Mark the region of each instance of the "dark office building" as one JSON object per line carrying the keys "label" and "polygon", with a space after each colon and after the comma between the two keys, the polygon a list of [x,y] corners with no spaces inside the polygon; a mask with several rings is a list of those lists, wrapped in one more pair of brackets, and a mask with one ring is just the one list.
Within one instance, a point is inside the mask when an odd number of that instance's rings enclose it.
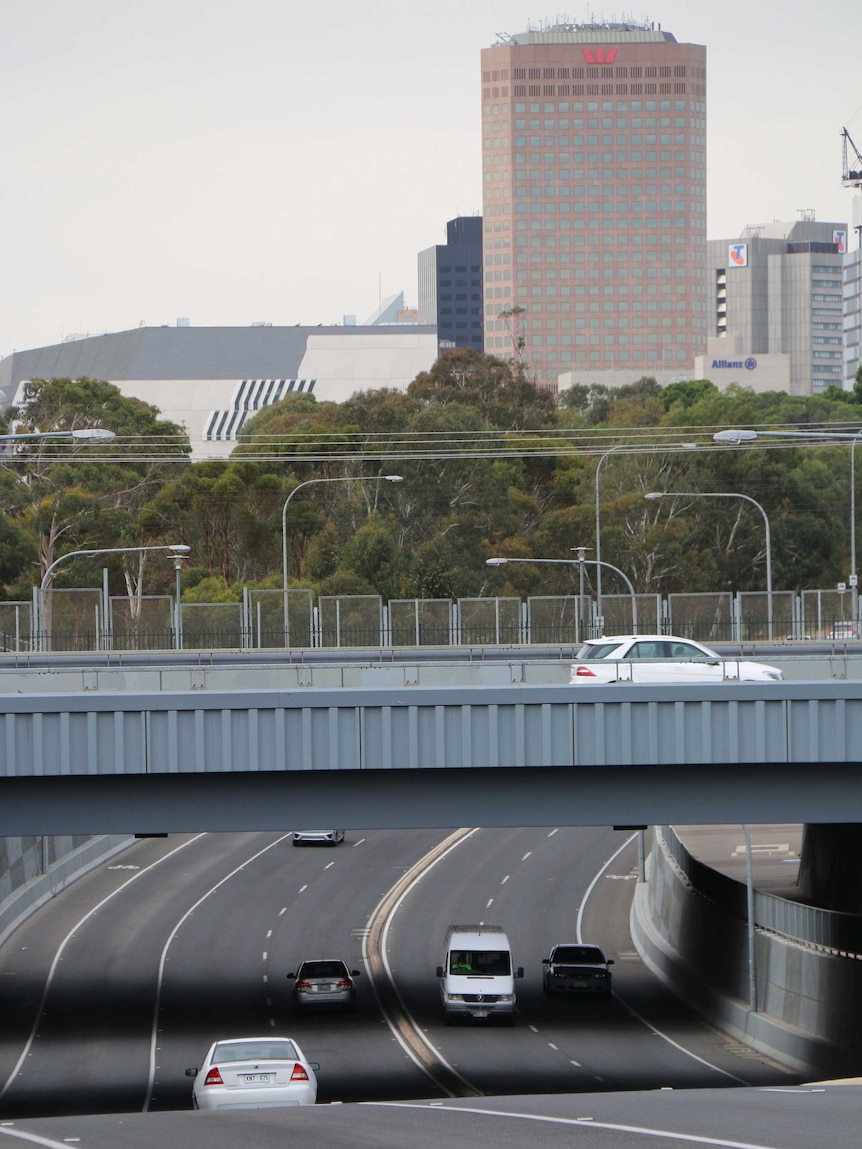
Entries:
{"label": "dark office building", "polygon": [[447,244],[430,247],[418,254],[419,291],[419,324],[437,324],[439,347],[469,347],[484,353],[482,249],[482,217],[457,217],[447,223]]}

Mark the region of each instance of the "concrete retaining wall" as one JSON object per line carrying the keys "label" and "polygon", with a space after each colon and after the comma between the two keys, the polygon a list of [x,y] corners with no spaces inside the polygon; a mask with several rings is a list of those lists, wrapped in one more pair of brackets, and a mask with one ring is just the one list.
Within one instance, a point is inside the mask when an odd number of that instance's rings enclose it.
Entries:
{"label": "concrete retaining wall", "polygon": [[824,1077],[862,1075],[862,1038],[858,1021],[862,1004],[862,959],[820,952],[756,930],[755,949],[757,1011],[751,1010],[747,923],[732,917],[692,889],[663,846],[658,833],[647,863],[647,882],[638,884],[631,915],[632,938],[645,964],[675,992],[721,1029],[798,1071]]}
{"label": "concrete retaining wall", "polygon": [[0,838],[0,945],[31,914],[71,882],[128,846],[134,839],[126,835],[86,837],[63,836],[40,838]]}

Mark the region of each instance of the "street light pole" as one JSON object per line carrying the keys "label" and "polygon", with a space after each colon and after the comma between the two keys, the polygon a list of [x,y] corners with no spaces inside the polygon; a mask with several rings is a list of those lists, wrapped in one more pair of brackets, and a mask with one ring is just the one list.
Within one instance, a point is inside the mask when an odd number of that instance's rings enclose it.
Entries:
{"label": "street light pole", "polygon": [[682,450],[696,450],[698,445],[692,442],[679,442],[681,443],[659,444],[644,449],[631,444],[616,444],[605,451],[597,463],[595,474],[595,533],[596,543],[595,548],[597,568],[596,577],[596,597],[599,626],[603,629],[601,541],[600,502],[600,472],[605,460],[612,454],[619,451],[626,451],[632,454],[649,454]]}
{"label": "street light pole", "polygon": [[171,551],[175,556],[188,554],[191,548],[184,544],[154,545],[108,548],[83,549],[65,553],[55,560],[46,570],[40,583],[39,610],[43,617],[40,620],[40,632],[44,641],[45,634],[44,619],[44,595],[53,579],[53,573],[60,564],[75,557],[103,555],[117,553],[139,553],[153,551]]}
{"label": "street light pole", "polygon": [[637,604],[635,591],[632,583],[622,570],[610,563],[597,560],[590,560],[583,557],[586,547],[575,547],[579,557],[575,559],[519,558],[511,557],[493,557],[486,560],[486,565],[493,566],[498,566],[510,563],[547,564],[579,565],[582,572],[584,564],[605,567],[614,572],[625,582],[630,595],[632,615],[632,633],[637,635]]}
{"label": "street light pole", "polygon": [[856,548],[855,473],[855,446],[862,433],[862,429],[855,432],[830,432],[816,431],[808,432],[784,430],[780,431],[745,429],[725,429],[713,435],[715,443],[739,446],[745,443],[751,443],[760,438],[773,438],[807,440],[815,445],[824,440],[851,443],[850,521],[851,547],[851,575],[850,582],[854,606],[854,622],[856,618],[857,589]]}
{"label": "street light pole", "polygon": [[750,496],[737,492],[700,492],[678,491],[648,492],[644,497],[648,500],[660,499],[664,497],[732,498],[741,499],[751,504],[759,511],[763,518],[765,530],[766,558],[767,610],[768,614],[767,627],[768,640],[772,640],[773,634],[773,593],[770,526],[767,514],[762,505]]}
{"label": "street light pole", "polygon": [[403,481],[403,477],[399,475],[384,475],[382,476],[342,476],[317,478],[306,480],[297,484],[287,497],[283,505],[282,516],[282,548],[284,637],[285,647],[289,648],[288,568],[288,559],[286,526],[287,510],[292,499],[299,490],[310,485],[339,482],[353,482],[360,481],[364,478],[381,478],[389,482],[397,483]]}

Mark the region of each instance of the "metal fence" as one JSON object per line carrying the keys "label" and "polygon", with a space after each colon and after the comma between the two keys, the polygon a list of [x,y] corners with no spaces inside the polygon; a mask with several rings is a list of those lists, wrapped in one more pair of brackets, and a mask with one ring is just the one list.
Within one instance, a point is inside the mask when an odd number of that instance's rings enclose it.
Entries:
{"label": "metal fence", "polygon": [[241,601],[217,603],[178,603],[170,596],[104,598],[100,589],[33,591],[33,602],[0,602],[0,634],[5,651],[127,651],[169,649],[277,649],[429,647],[504,645],[578,646],[584,639],[605,634],[654,633],[679,635],[709,644],[815,639],[842,643],[860,640],[859,600],[854,592],[826,591],[774,592],[772,599],[760,592],[653,595],[602,595],[602,616],[595,599],[587,595],[506,598],[418,599],[383,601],[379,595],[321,596],[316,606],[310,589],[289,590],[286,604],[282,590],[243,590]]}
{"label": "metal fence", "polygon": [[[854,956],[862,956],[862,916],[823,909],[755,890],[754,905],[755,927],[807,947]],[[747,921],[747,888],[744,884],[710,867],[691,855],[671,826],[656,827],[658,843],[662,845],[695,891],[739,920]]]}

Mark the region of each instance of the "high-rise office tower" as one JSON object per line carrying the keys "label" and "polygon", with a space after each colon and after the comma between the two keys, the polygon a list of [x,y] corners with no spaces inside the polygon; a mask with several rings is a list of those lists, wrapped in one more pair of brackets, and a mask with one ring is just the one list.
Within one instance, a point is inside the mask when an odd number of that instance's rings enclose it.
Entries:
{"label": "high-rise office tower", "polygon": [[458,217],[447,222],[447,242],[424,250],[418,254],[418,316],[420,324],[436,324],[441,348],[470,347],[481,353],[483,349],[482,250],[482,217]]}
{"label": "high-rise office tower", "polygon": [[586,372],[609,371],[608,381],[622,382],[650,374],[662,381],[691,370],[695,355],[704,350],[707,336],[706,233],[706,48],[682,43],[656,25],[629,23],[556,24],[504,37],[482,53],[484,322],[486,353],[520,357],[539,381],[552,386],[563,372],[572,374],[565,382],[579,381]]}

